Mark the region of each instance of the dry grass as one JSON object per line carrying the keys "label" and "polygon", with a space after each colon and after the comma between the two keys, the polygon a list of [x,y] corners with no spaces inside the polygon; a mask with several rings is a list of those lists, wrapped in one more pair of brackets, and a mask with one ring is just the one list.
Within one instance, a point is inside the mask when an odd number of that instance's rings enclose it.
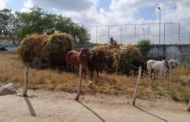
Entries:
{"label": "dry grass", "polygon": [[[148,78],[144,76],[141,80],[138,91],[138,97],[145,99],[152,99],[166,97],[170,97],[176,101],[183,101],[187,102],[190,97],[190,70],[180,67],[180,68],[173,70],[172,74],[168,80],[158,78],[158,79],[152,81]],[[127,77],[128,76],[114,74],[110,75],[105,73],[101,73],[99,79],[94,72],[94,77],[90,79],[90,75],[84,76],[83,74],[82,89],[82,94],[94,94],[98,92],[106,94],[112,94],[116,95],[121,94],[125,94],[132,97],[137,79],[137,76],[133,76]],[[45,88],[51,90],[60,90],[72,93],[77,91],[78,80],[78,73],[68,73],[64,71],[61,71],[57,69],[44,69],[40,70],[29,68],[29,88],[34,89]],[[19,86],[22,86],[23,82],[23,70],[24,68],[22,63],[17,54],[0,54],[0,85],[2,85],[11,82],[15,83]],[[93,87],[89,88],[88,85],[88,80],[93,81]]]}

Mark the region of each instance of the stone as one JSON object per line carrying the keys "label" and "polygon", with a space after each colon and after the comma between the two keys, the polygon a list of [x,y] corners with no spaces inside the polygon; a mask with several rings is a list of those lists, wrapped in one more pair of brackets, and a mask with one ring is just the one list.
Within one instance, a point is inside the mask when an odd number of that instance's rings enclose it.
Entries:
{"label": "stone", "polygon": [[0,96],[12,94],[16,94],[17,93],[17,89],[15,85],[12,83],[8,83],[10,84],[7,84],[1,87],[0,90]]}

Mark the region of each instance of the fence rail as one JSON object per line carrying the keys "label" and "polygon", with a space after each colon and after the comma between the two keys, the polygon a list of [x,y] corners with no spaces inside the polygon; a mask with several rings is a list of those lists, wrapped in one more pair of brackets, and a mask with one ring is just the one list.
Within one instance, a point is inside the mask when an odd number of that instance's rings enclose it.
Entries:
{"label": "fence rail", "polygon": [[[152,44],[166,44],[164,45],[173,44],[190,44],[190,29],[187,27],[190,27],[190,22],[180,22],[182,23],[176,22],[178,23],[161,23],[160,34],[159,33],[159,23],[138,24],[116,25],[108,25],[88,26],[83,26],[88,30],[88,34],[89,32],[91,38],[90,41],[92,43],[102,44],[109,43],[111,37],[118,41],[119,44],[131,44],[136,45],[140,40],[145,39],[150,39]],[[159,38],[160,36],[160,40]]]}

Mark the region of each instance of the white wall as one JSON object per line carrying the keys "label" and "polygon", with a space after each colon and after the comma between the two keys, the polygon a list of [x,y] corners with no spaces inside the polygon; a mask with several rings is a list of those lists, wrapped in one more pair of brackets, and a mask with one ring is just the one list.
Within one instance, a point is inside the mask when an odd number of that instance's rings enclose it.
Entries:
{"label": "white wall", "polygon": [[8,46],[7,49],[8,52],[12,52],[16,53],[17,51],[17,47],[15,46]]}

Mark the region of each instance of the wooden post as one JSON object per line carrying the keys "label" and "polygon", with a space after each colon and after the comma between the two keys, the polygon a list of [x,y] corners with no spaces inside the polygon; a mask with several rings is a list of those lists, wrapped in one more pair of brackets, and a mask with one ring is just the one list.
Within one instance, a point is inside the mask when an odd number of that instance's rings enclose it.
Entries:
{"label": "wooden post", "polygon": [[29,64],[25,63],[24,68],[24,81],[23,92],[23,96],[27,96],[27,92],[28,80],[28,65]]}
{"label": "wooden post", "polygon": [[82,75],[82,64],[80,64],[79,67],[79,79],[78,90],[77,95],[75,99],[76,100],[78,101],[79,99],[79,97],[81,89]]}
{"label": "wooden post", "polygon": [[187,111],[190,112],[190,100],[189,98],[189,103]]}
{"label": "wooden post", "polygon": [[136,86],[135,89],[133,99],[133,106],[135,106],[135,103],[137,91],[140,80],[141,76],[142,66],[140,66],[139,69],[139,73]]}

